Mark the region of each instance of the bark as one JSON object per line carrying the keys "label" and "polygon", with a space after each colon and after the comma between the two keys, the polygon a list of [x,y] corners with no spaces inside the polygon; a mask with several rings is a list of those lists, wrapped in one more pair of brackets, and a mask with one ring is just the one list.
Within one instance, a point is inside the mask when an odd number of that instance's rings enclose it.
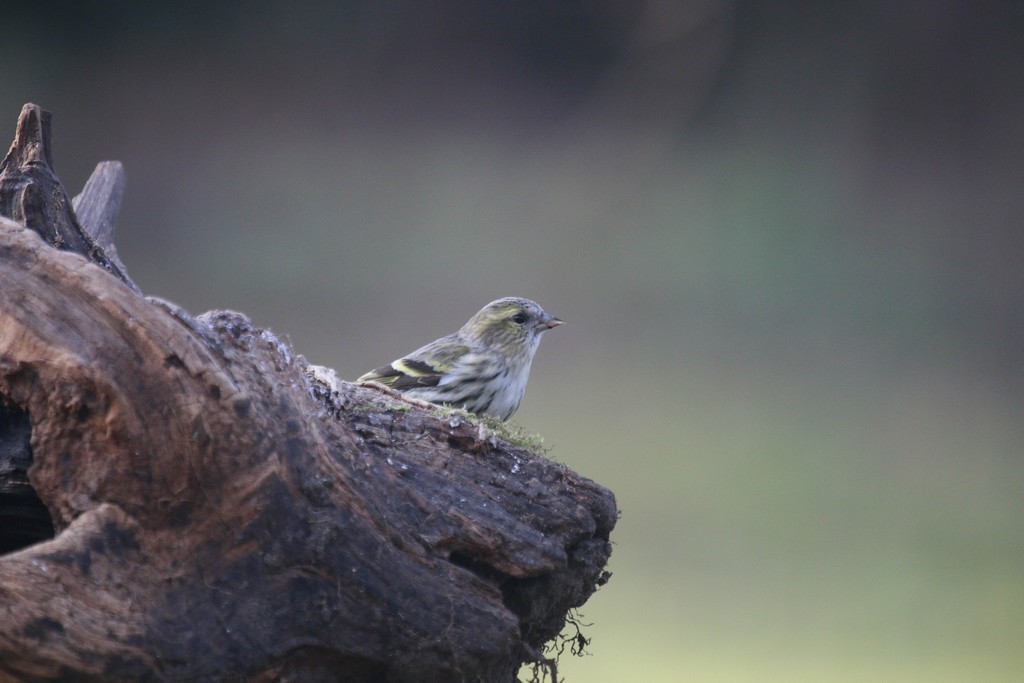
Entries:
{"label": "bark", "polygon": [[[0,220],[0,554],[0,680],[153,681],[513,681],[520,663],[537,659],[539,647],[559,633],[569,609],[582,604],[604,580],[616,510],[611,492],[530,450],[507,443],[460,415],[413,407],[370,389],[331,379],[331,371],[311,366],[282,340],[236,313],[217,310],[194,319],[180,308],[139,294],[99,229],[81,227],[49,163],[48,125],[37,125],[38,136],[21,133],[49,117],[27,104],[15,142],[0,172],[0,208],[29,225]],[[100,206],[87,209],[93,226],[112,221],[121,194],[102,182]]]}

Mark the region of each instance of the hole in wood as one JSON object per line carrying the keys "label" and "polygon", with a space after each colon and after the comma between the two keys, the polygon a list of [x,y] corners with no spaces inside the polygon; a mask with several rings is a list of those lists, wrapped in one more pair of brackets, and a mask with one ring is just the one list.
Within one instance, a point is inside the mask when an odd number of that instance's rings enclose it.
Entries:
{"label": "hole in wood", "polygon": [[31,429],[28,413],[0,394],[0,554],[7,554],[54,537],[54,528],[49,512],[37,495],[28,478],[28,470],[32,463],[32,455],[30,443]]}

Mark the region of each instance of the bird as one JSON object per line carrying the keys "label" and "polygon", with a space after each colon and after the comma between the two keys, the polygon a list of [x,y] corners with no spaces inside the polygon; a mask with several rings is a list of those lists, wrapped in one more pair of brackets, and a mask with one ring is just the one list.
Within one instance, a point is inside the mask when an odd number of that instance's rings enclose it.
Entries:
{"label": "bird", "polygon": [[440,338],[392,362],[364,374],[357,379],[357,383],[393,392],[415,403],[424,401],[463,409],[478,416],[490,415],[506,421],[518,408],[524,395],[531,365],[543,332],[563,324],[562,320],[546,312],[535,301],[517,297],[505,297],[487,304],[468,320],[457,332]]}

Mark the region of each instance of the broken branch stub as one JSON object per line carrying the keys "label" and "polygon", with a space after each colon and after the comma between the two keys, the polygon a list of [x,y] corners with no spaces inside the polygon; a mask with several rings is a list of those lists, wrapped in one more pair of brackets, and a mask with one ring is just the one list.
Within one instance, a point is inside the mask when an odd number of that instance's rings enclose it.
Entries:
{"label": "broken branch stub", "polygon": [[[14,140],[7,154],[0,163],[0,215],[16,220],[33,230],[54,247],[83,255],[121,280],[134,290],[139,291],[127,274],[119,260],[109,258],[104,249],[79,223],[71,201],[53,169],[51,151],[51,114],[34,104],[25,104],[20,114]],[[93,211],[116,219],[120,198],[114,187],[104,207],[90,207],[90,219]],[[110,201],[116,201],[118,205],[111,207]],[[108,237],[112,238],[113,224]]]}

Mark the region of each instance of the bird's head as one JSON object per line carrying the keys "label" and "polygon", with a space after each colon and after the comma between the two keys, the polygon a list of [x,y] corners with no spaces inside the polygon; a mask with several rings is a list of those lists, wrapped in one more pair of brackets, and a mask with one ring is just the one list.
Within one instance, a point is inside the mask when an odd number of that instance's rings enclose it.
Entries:
{"label": "bird's head", "polygon": [[461,332],[464,336],[488,347],[499,350],[511,357],[525,355],[531,358],[536,349],[541,335],[544,331],[563,324],[562,320],[547,313],[535,302],[528,299],[513,297],[507,297],[491,302],[474,315],[463,327]]}

